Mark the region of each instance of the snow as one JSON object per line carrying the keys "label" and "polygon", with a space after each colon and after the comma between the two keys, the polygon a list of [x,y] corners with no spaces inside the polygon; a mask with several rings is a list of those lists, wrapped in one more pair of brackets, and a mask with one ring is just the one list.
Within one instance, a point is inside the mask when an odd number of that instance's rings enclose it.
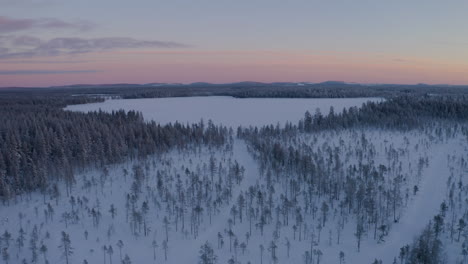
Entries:
{"label": "snow", "polygon": [[240,99],[231,97],[217,96],[211,97],[186,97],[164,98],[136,99],[124,99],[108,100],[101,103],[97,103],[66,106],[66,110],[87,112],[100,110],[109,112],[122,109],[127,111],[134,110],[142,112],[144,116],[145,120],[153,120],[162,124],[178,122],[185,123],[193,123],[202,120],[211,120],[216,124],[221,124],[234,127],[242,126],[246,127],[251,126],[275,125],[279,123],[283,126],[287,121],[297,124],[298,121],[303,118],[306,111],[314,113],[318,107],[323,114],[328,114],[331,106],[333,106],[336,113],[341,112],[344,108],[348,108],[354,106],[359,106],[368,101],[379,101],[384,99],[376,98],[303,98],[299,99],[271,98],[250,98]]}
{"label": "snow", "polygon": [[[48,247],[47,257],[50,264],[64,263],[60,250],[60,232],[69,232],[74,252],[70,263],[82,263],[85,258],[90,263],[104,263],[102,245],[113,245],[113,263],[119,263],[119,250],[115,243],[120,239],[124,242],[123,255],[128,254],[133,263],[153,263],[186,264],[197,263],[200,246],[207,241],[212,245],[220,263],[225,263],[235,254],[229,250],[229,239],[225,233],[232,206],[241,192],[245,193],[251,185],[265,186],[265,178],[259,171],[258,163],[252,156],[244,140],[234,139],[231,150],[221,149],[215,150],[204,147],[179,151],[175,150],[161,156],[151,156],[141,161],[130,161],[109,166],[109,176],[101,182],[103,171],[90,169],[79,174],[72,195],[77,198],[88,198],[88,208],[101,208],[102,218],[98,228],[93,225],[92,219],[83,207],[79,211],[80,219],[77,223],[66,226],[62,219],[62,213],[72,211],[64,190],[57,202],[47,196],[45,205],[42,195],[37,193],[18,197],[8,205],[0,205],[0,235],[7,229],[15,240],[20,227],[19,212],[26,215],[21,225],[26,231],[25,247],[20,252],[12,240],[10,248],[10,264],[20,263],[24,257],[30,262],[29,237],[34,225],[39,229],[39,248],[42,240]],[[398,255],[400,247],[411,243],[438,211],[440,204],[446,197],[446,182],[450,174],[463,174],[461,170],[450,168],[447,155],[467,156],[466,138],[456,137],[444,140],[434,140],[435,136],[418,131],[407,132],[385,131],[367,129],[360,131],[349,130],[324,132],[316,135],[301,135],[284,143],[299,146],[303,143],[315,149],[324,146],[343,148],[342,159],[346,166],[359,163],[355,157],[345,158],[346,153],[353,153],[362,132],[376,150],[375,165],[391,163],[385,155],[387,149],[405,150],[398,160],[407,179],[406,187],[419,186],[419,191],[409,199],[408,205],[401,213],[398,223],[392,224],[384,243],[377,243],[370,234],[363,238],[361,252],[357,252],[354,220],[350,219],[342,233],[340,244],[336,243],[336,230],[337,220],[330,209],[330,218],[322,230],[322,239],[313,246],[324,253],[320,264],[337,263],[339,251],[345,252],[345,263],[370,263],[375,259],[382,259],[384,264],[391,264]],[[335,99],[238,99],[227,97],[195,97],[183,98],[108,100],[103,103],[67,106],[67,110],[87,112],[98,110],[111,111],[120,109],[141,111],[146,120],[153,120],[161,123],[180,122],[196,122],[202,119],[231,126],[263,125],[290,122],[296,123],[308,109],[312,114],[318,106],[324,114],[332,105],[337,113],[345,107],[358,106],[368,100],[381,100],[377,98]],[[221,163],[225,169],[236,161],[245,169],[243,180],[234,187],[232,197],[228,204],[223,204],[212,218],[211,225],[207,212],[203,213],[198,237],[176,230],[172,222],[169,234],[168,260],[164,261],[162,245],[165,235],[162,218],[168,215],[164,200],[155,189],[157,172],[165,175],[163,180],[171,193],[175,196],[175,179],[179,174],[186,189],[190,183],[185,169],[207,176],[206,166],[211,156],[216,157],[217,163]],[[132,177],[131,167],[139,163],[148,165],[148,180],[139,201],[148,200],[150,204],[148,224],[152,228],[148,236],[133,234],[125,216],[126,195],[131,192]],[[310,248],[310,236],[301,241],[293,239],[292,225],[281,227],[281,235],[277,243],[278,263],[303,263],[304,252]],[[260,244],[264,245],[263,263],[271,263],[268,245],[273,238],[274,223],[265,226],[264,236],[254,227],[245,255],[238,252],[238,262],[243,263],[260,263]],[[246,241],[244,235],[249,229],[248,219],[238,223],[232,227],[240,243]],[[43,213],[48,202],[55,208],[54,218],[46,223]],[[430,165],[423,169],[420,177],[416,171],[418,160],[427,157]],[[219,231],[224,236],[225,246],[217,249],[217,235]],[[117,216],[113,220],[108,211],[111,204],[117,207]],[[151,246],[153,239],[158,243],[156,260],[153,260],[153,250]],[[286,237],[291,241],[291,253],[288,259],[285,245]],[[275,187],[277,196],[286,190],[279,182]],[[316,226],[316,221],[307,216],[308,226]],[[186,213],[186,229],[190,230],[189,223],[189,212]],[[88,188],[85,183],[93,180],[97,183]],[[328,237],[328,230],[332,231],[331,246]],[[122,172],[124,168],[130,172],[126,177]],[[89,233],[89,239],[83,237],[86,229]],[[50,232],[50,238],[45,238],[45,232]],[[39,252],[39,263],[44,262]],[[114,229],[108,237],[109,228]],[[341,139],[346,143],[340,147]]]}
{"label": "snow", "polygon": [[[392,147],[396,149],[406,147],[409,151],[403,156],[399,158],[407,182],[405,186],[411,190],[412,186],[418,185],[420,191],[415,195],[411,195],[408,205],[403,211],[397,223],[391,224],[389,235],[384,238],[386,242],[378,243],[372,238],[372,234],[366,234],[363,239],[360,253],[356,247],[356,239],[354,235],[356,223],[350,220],[343,231],[340,244],[336,244],[336,235],[335,231],[336,219],[325,225],[322,231],[322,241],[316,244],[314,248],[319,248],[323,253],[323,257],[320,263],[337,263],[339,251],[344,251],[346,263],[371,263],[376,259],[382,260],[384,264],[392,264],[394,258],[398,256],[401,247],[412,243],[426,225],[439,211],[440,205],[446,198],[446,183],[451,171],[447,159],[448,155],[457,155],[462,157],[467,155],[466,144],[466,139],[459,137],[443,141],[437,140],[431,135],[425,135],[422,131],[404,132],[389,132],[366,130],[361,131],[324,132],[317,135],[318,141],[314,143],[312,138],[307,136],[292,140],[299,147],[303,142],[314,148],[322,146],[338,147],[340,138],[344,140],[351,150],[353,145],[359,145],[359,143],[354,143],[361,133],[365,133],[370,145],[376,145],[377,155],[373,160],[377,164],[387,164],[384,150]],[[290,237],[294,254],[287,261],[294,263],[303,263],[302,256],[305,250],[308,250],[310,239],[301,243],[294,243]],[[420,157],[427,157],[429,161],[429,166],[423,169],[421,177],[417,175],[414,168]],[[328,245],[328,229],[333,231],[332,246]],[[280,256],[280,263],[286,262],[285,256]],[[357,161],[352,158],[349,162],[357,165]]]}
{"label": "snow", "polygon": [[[114,252],[113,259],[115,263],[119,263],[119,254],[116,242],[121,239],[124,243],[123,255],[128,254],[133,263],[161,263],[164,258],[162,243],[165,233],[162,223],[163,216],[166,215],[163,204],[161,209],[156,209],[146,190],[140,199],[139,204],[146,198],[150,203],[150,211],[147,223],[153,228],[147,238],[141,234],[137,236],[133,235],[126,220],[125,213],[126,194],[130,192],[132,180],[132,175],[124,176],[121,169],[126,168],[130,173],[132,166],[138,162],[130,162],[109,167],[109,177],[101,187],[99,183],[102,172],[98,171],[90,171],[82,173],[76,176],[77,182],[72,194],[76,198],[86,197],[89,201],[88,206],[93,209],[99,207],[102,214],[102,219],[98,228],[94,227],[90,217],[83,208],[79,210],[80,219],[78,223],[66,226],[62,219],[62,214],[71,210],[69,198],[63,193],[56,206],[54,200],[46,198],[46,203],[50,203],[54,209],[54,217],[52,221],[44,222],[44,211],[47,207],[40,194],[33,193],[30,198],[23,196],[17,201],[12,201],[11,206],[0,206],[0,214],[4,220],[0,225],[0,231],[8,230],[16,238],[20,226],[17,220],[20,212],[26,215],[22,226],[26,232],[25,248],[20,252],[15,246],[10,246],[11,264],[20,263],[22,258],[31,259],[31,254],[28,249],[29,243],[29,235],[36,224],[39,229],[39,235],[38,248],[43,240],[48,248],[48,260],[50,264],[60,264],[64,263],[59,247],[61,230],[67,232],[70,236],[74,253],[71,258],[71,263],[82,263],[85,258],[90,263],[98,263],[104,260],[102,246],[107,245],[112,245]],[[149,186],[155,186],[155,175],[157,171],[168,172],[171,177],[184,174],[184,167],[194,171],[202,165],[207,163],[211,153],[215,155],[226,167],[231,161],[230,153],[224,154],[219,151],[213,152],[204,148],[201,152],[197,150],[182,152],[174,151],[162,157],[149,157],[145,162],[150,164],[154,161],[156,166],[151,166],[149,177]],[[205,240],[193,240],[189,234],[187,239],[180,231],[179,225],[179,232],[169,231],[169,242],[168,261],[163,263],[191,263],[198,258],[198,251],[201,245]],[[205,214],[204,219],[204,230],[199,237],[216,237],[217,232],[224,223],[225,216],[229,214],[230,207],[226,207],[226,212],[219,213],[212,227],[207,224],[208,220]],[[153,262],[153,251],[151,245],[153,238],[158,242],[157,259]],[[96,179],[97,185],[88,190],[84,187],[86,180]],[[112,219],[108,211],[111,204],[115,205],[117,212],[116,218]],[[109,239],[107,234],[110,227],[114,229],[113,233]],[[89,237],[85,240],[84,231],[89,231]],[[50,239],[45,238],[45,232],[50,232]],[[186,227],[190,223],[186,218]],[[43,262],[41,255],[38,262]],[[14,256],[18,253],[19,259]],[[182,248],[183,254],[179,253]]]}
{"label": "snow", "polygon": [[[366,254],[365,258],[360,258],[361,263],[370,263],[375,259],[382,259],[384,263],[392,263],[395,257],[397,257],[402,246],[412,243],[416,237],[421,233],[425,226],[440,210],[440,205],[444,200],[446,196],[445,186],[450,172],[446,155],[460,153],[463,140],[452,140],[449,142],[440,143],[431,150],[429,167],[425,171],[424,175],[419,185],[419,189],[418,193],[406,209],[398,223],[394,225],[390,233],[386,238],[386,242],[381,244],[369,244],[366,252],[373,252],[370,254]],[[353,261],[352,263],[358,263]]]}
{"label": "snow", "polygon": [[[236,189],[232,196],[233,198],[229,206],[225,207],[224,211],[212,219],[212,224],[205,227],[201,236],[197,240],[196,242],[192,241],[184,241],[180,248],[184,248],[184,254],[166,263],[180,264],[185,263],[194,263],[194,259],[196,259],[199,254],[200,247],[204,242],[209,241],[213,247],[216,247],[217,236],[218,232],[222,232],[230,216],[230,208],[236,203],[236,199],[241,192],[241,191],[246,192],[249,186],[254,185],[256,180],[258,179],[258,169],[256,163],[250,156],[247,150],[247,146],[241,140],[236,140],[233,146],[233,159],[238,161],[245,169],[244,175],[244,179],[240,185]],[[232,256],[228,254],[225,254],[217,257],[220,259],[219,263],[225,263]]]}

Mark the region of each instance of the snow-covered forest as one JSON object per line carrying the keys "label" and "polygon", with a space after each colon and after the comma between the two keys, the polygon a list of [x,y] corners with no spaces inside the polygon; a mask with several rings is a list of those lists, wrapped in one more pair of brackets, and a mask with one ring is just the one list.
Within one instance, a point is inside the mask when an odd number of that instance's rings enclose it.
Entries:
{"label": "snow-covered forest", "polygon": [[288,122],[278,124],[236,127],[226,124],[195,120],[191,123],[158,123],[157,114],[133,111],[95,112],[74,112],[62,110],[67,105],[95,102],[103,100],[84,96],[26,97],[9,95],[2,99],[0,121],[0,233],[1,263],[124,263],[240,263],[302,263],[306,264],[347,263],[468,263],[468,163],[468,98],[461,96],[397,96],[344,108],[339,105],[318,109],[313,108]]}

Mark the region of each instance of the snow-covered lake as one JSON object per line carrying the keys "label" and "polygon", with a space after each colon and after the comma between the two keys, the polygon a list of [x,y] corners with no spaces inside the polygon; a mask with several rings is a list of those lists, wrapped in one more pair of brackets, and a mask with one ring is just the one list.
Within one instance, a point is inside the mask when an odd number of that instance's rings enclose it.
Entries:
{"label": "snow-covered lake", "polygon": [[241,126],[260,126],[279,123],[283,125],[288,121],[295,124],[303,117],[305,112],[309,110],[313,115],[318,107],[323,114],[327,114],[333,105],[335,113],[341,112],[345,108],[356,106],[360,107],[364,103],[368,101],[381,101],[381,98],[252,98],[242,99],[230,97],[218,96],[211,97],[186,97],[164,98],[136,99],[126,99],[110,100],[100,103],[67,106],[66,110],[87,112],[100,110],[109,112],[122,109],[127,111],[134,110],[142,112],[145,120],[153,120],[162,124],[172,123],[176,121],[184,123],[191,123],[200,121],[202,119],[206,121],[211,119],[216,124],[221,124],[234,127]]}

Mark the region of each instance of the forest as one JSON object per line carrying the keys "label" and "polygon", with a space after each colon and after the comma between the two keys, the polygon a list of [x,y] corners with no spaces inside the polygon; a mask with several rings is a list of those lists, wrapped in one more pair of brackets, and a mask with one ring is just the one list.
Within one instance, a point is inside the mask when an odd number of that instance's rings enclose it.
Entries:
{"label": "forest", "polygon": [[172,125],[161,126],[153,122],[145,123],[141,113],[131,111],[126,113],[122,111],[111,113],[98,112],[90,114],[83,114],[65,111],[61,109],[68,104],[84,103],[96,101],[87,97],[73,98],[61,97],[15,98],[7,97],[0,100],[0,196],[5,201],[17,194],[34,190],[39,187],[44,192],[60,179],[64,179],[68,186],[73,183],[75,171],[91,166],[101,168],[105,165],[122,161],[126,158],[132,159],[150,154],[159,153],[175,148],[181,148],[190,144],[223,145],[226,139],[226,128],[216,127],[211,124],[195,124],[189,126],[176,123]]}
{"label": "forest", "polygon": [[[418,184],[423,168],[429,165],[428,157],[423,155],[416,162],[417,170],[413,171],[411,162],[406,169],[401,157],[410,155],[408,151],[417,152],[418,144],[430,145],[434,142],[421,142],[422,135],[428,135],[430,141],[446,140],[461,134],[463,145],[468,138],[466,123],[468,116],[467,100],[463,97],[438,98],[430,97],[422,98],[405,97],[391,99],[381,103],[366,103],[362,108],[346,110],[336,115],[332,108],[327,116],[318,111],[313,115],[308,112],[297,126],[290,124],[283,128],[269,126],[261,128],[239,129],[237,134],[246,140],[265,174],[267,183],[278,181],[284,189],[281,196],[297,205],[297,196],[304,195],[307,200],[303,206],[296,207],[295,211],[306,213],[311,210],[312,218],[318,217],[323,222],[318,225],[319,237],[330,211],[334,210],[333,218],[337,217],[337,244],[350,216],[356,220],[355,234],[359,251],[362,235],[371,236],[378,243],[385,240],[393,223],[397,223],[412,194],[416,195],[419,190]],[[454,236],[464,233],[467,214],[465,177],[466,171],[466,156],[448,156],[452,172],[447,182],[448,203],[444,200],[440,206],[440,212],[431,219],[422,233],[412,245],[401,246],[398,262],[395,256],[395,263],[447,263],[444,253],[443,235],[450,236],[451,243],[460,239]],[[403,148],[397,149],[391,146],[385,150],[389,165],[377,164],[379,151],[369,137],[377,133],[405,133]],[[467,254],[466,243],[462,242],[460,252],[465,263]],[[316,262],[312,260],[315,251],[309,250],[310,258],[306,263],[319,263],[319,255]],[[303,225],[303,217],[300,213],[296,218],[296,226]],[[357,165],[345,166],[348,161],[355,158],[359,159]],[[457,178],[453,172],[458,165],[460,174]],[[419,140],[413,151],[407,148]],[[358,142],[350,143],[349,138],[353,138]],[[331,146],[329,141],[340,140]],[[319,144],[325,138],[327,143]],[[374,263],[382,263],[377,258]],[[349,133],[347,140],[342,140]]]}
{"label": "forest", "polygon": [[468,263],[468,182],[466,178],[468,170],[468,96],[464,88],[430,87],[364,87],[357,85],[326,84],[292,88],[285,85],[241,84],[228,87],[197,85],[191,87],[159,88],[104,87],[92,93],[124,98],[216,95],[242,97],[381,97],[386,99],[335,112],[333,106],[326,114],[318,109],[306,112],[300,122],[258,127],[228,127],[207,121],[190,124],[171,123],[163,125],[144,118],[144,112],[126,111],[80,113],[62,110],[66,106],[104,101],[102,96],[89,95],[92,88],[76,87],[38,90],[8,89],[0,92],[0,238],[1,259],[5,263],[214,263],[303,263],[307,264],[334,263]]}

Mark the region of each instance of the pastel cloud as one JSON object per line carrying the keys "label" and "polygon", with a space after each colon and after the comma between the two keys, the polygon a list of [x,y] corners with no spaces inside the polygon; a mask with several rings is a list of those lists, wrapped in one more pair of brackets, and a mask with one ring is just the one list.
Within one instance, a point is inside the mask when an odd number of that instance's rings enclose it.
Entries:
{"label": "pastel cloud", "polygon": [[94,24],[85,21],[69,22],[54,18],[25,19],[21,19],[11,18],[4,16],[0,16],[0,33],[8,33],[26,30],[37,29],[64,29],[87,30],[93,28]]}
{"label": "pastel cloud", "polygon": [[48,74],[76,74],[91,73],[95,73],[100,71],[92,70],[8,70],[6,71],[0,70],[0,75],[27,75]]}
{"label": "pastel cloud", "polygon": [[118,49],[158,48],[177,48],[188,47],[187,45],[175,42],[165,41],[157,41],[141,40],[125,37],[91,38],[92,39],[80,38],[56,38],[46,41],[30,36],[4,36],[0,41],[0,59],[21,58],[44,57],[50,56],[69,55],[96,52],[106,51]]}
{"label": "pastel cloud", "polygon": [[[62,59],[58,60],[5,60],[0,62],[3,64],[69,64],[88,63],[93,61],[91,60],[81,60],[65,59]],[[0,48],[0,52],[1,54],[1,50]]]}

